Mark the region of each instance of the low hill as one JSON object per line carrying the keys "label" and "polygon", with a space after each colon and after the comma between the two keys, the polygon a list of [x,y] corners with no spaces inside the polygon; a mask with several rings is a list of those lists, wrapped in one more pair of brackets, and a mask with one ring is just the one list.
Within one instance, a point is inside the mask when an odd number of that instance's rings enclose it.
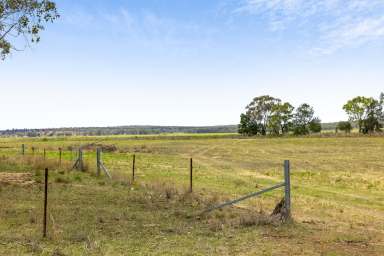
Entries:
{"label": "low hill", "polygon": [[[151,134],[174,133],[237,133],[238,130],[237,125],[228,125],[206,126],[160,126],[138,125],[134,125],[130,126],[122,126],[100,127],[76,127],[54,128],[28,129],[18,129],[0,130],[0,136],[12,136],[29,137],[52,136],[89,136],[112,135],[140,135]],[[335,130],[338,122],[333,122],[331,123],[322,123],[323,130]]]}
{"label": "low hill", "polygon": [[93,136],[102,135],[137,135],[150,134],[173,133],[237,133],[237,125],[221,125],[219,126],[126,126],[104,127],[81,127],[57,128],[35,129],[13,129],[0,131],[0,136],[25,136],[29,137],[50,136],[69,136],[80,135],[85,136],[89,135]]}

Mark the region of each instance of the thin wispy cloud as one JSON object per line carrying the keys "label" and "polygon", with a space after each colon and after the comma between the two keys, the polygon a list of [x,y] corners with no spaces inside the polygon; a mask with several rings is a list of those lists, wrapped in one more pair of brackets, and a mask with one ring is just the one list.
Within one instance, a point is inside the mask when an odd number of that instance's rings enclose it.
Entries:
{"label": "thin wispy cloud", "polygon": [[169,48],[174,47],[179,50],[184,47],[187,48],[192,45],[198,47],[202,47],[210,41],[212,31],[202,25],[197,21],[187,21],[161,15],[151,10],[132,11],[124,6],[119,6],[121,7],[101,12],[99,11],[91,11],[81,8],[77,9],[71,13],[63,17],[66,24],[76,27],[77,29],[90,30],[100,30],[108,32],[104,36],[118,35],[121,40],[127,40],[132,41],[149,46]]}
{"label": "thin wispy cloud", "polygon": [[255,16],[268,23],[269,29],[273,32],[292,29],[312,34],[311,38],[317,42],[315,46],[311,51],[317,54],[330,54],[342,48],[358,46],[367,43],[379,41],[384,41],[384,0],[245,0],[241,4],[234,7],[233,13],[239,15],[250,15]]}

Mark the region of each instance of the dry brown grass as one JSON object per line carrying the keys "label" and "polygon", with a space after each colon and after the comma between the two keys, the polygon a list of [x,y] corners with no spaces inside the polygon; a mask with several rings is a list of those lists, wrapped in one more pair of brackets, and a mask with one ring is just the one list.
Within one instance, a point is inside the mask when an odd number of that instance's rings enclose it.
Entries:
{"label": "dry brown grass", "polygon": [[[116,145],[119,151],[105,154],[103,160],[114,178],[110,180],[103,175],[99,178],[94,177],[95,172],[94,153],[84,152],[85,159],[89,161],[88,173],[66,172],[61,176],[56,171],[52,175],[52,199],[57,201],[52,210],[57,227],[54,240],[40,242],[39,246],[21,246],[24,237],[30,237],[31,230],[40,235],[40,216],[30,223],[28,209],[34,209],[41,204],[41,184],[36,184],[30,188],[15,186],[0,188],[1,203],[7,211],[0,208],[0,229],[0,243],[10,244],[0,254],[17,255],[16,250],[41,247],[51,255],[56,246],[67,255],[124,255],[127,251],[145,255],[217,255],[384,255],[383,230],[384,220],[382,199],[384,190],[383,161],[384,138],[369,136],[350,137],[344,136],[331,138],[296,138],[176,140],[139,140],[103,137],[103,143]],[[283,194],[282,190],[275,191],[254,199],[204,215],[198,215],[207,207],[257,191],[282,181],[282,163],[284,159],[292,160],[292,204],[293,224],[281,225],[280,220],[269,215]],[[95,142],[99,143],[101,139],[81,138],[50,141],[61,147]],[[194,193],[188,193],[188,159],[192,156],[194,160]],[[136,151],[137,177],[134,183],[130,183],[132,154],[121,153],[120,149],[127,149],[131,152]],[[15,158],[12,166],[2,165],[2,170],[20,172],[30,168]],[[6,147],[1,154],[19,152],[19,144],[12,152]],[[65,159],[70,159],[72,155],[68,151]]]}
{"label": "dry brown grass", "polygon": [[195,210],[193,215],[181,211],[177,211],[176,215],[184,215],[189,218],[193,217],[207,225],[211,231],[219,231],[228,228],[244,228],[254,226],[261,226],[266,225],[277,226],[284,223],[279,215],[272,215],[261,210],[252,209],[233,206],[228,206],[222,209],[216,210],[209,213],[205,213],[204,210],[230,199],[218,193],[212,192],[208,194],[203,191],[199,191],[191,193],[186,189],[167,182],[148,182],[140,185],[145,192],[143,195],[136,197],[136,200],[152,206],[151,208],[159,207],[159,202],[166,202],[173,206],[178,205],[181,207],[184,205],[192,206]]}
{"label": "dry brown grass", "polygon": [[0,175],[0,184],[11,185],[19,185],[23,186],[28,185],[32,185],[34,182],[32,178],[32,174],[28,173],[7,173],[1,172]]}
{"label": "dry brown grass", "polygon": [[69,170],[72,168],[72,164],[70,161],[62,160],[61,165],[59,165],[59,163],[57,159],[44,159],[44,158],[40,156],[27,155],[25,156],[4,156],[0,159],[3,163],[12,164],[21,164],[26,166],[32,169],[33,170],[43,170],[47,168],[51,170]]}

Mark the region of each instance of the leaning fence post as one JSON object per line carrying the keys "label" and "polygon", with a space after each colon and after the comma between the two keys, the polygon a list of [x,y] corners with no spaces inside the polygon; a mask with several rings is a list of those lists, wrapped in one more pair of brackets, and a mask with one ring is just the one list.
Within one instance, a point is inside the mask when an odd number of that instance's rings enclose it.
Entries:
{"label": "leaning fence post", "polygon": [[284,199],[287,216],[288,217],[292,216],[291,215],[291,197],[290,174],[290,162],[289,160],[285,160],[284,163],[284,170],[285,188],[285,201]]}
{"label": "leaning fence post", "polygon": [[193,160],[194,159],[190,158],[190,191],[192,194],[193,190]]}
{"label": "leaning fence post", "polygon": [[48,168],[45,168],[45,181],[44,198],[44,209],[43,226],[43,237],[45,238],[47,235],[47,207],[48,189]]}
{"label": "leaning fence post", "polygon": [[136,158],[134,153],[132,161],[132,182],[134,182],[135,178],[135,165],[136,159],[135,161]]}

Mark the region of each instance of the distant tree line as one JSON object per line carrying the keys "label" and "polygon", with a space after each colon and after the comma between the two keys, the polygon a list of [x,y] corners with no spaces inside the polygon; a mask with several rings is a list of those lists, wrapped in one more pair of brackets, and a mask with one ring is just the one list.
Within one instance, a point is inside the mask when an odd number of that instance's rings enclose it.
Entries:
{"label": "distant tree line", "polygon": [[[296,135],[306,135],[314,133],[320,133],[322,130],[321,120],[316,116],[313,108],[309,104],[305,103],[296,108],[287,102],[283,102],[279,99],[268,95],[264,95],[253,99],[251,103],[246,108],[246,112],[241,115],[237,131],[241,134],[250,136],[257,135],[282,135],[290,133]],[[354,126],[358,128],[359,133],[368,134],[382,131],[384,120],[384,93],[382,93],[378,99],[359,96],[348,101],[343,107],[346,113],[349,117],[349,121],[342,121],[336,124],[336,132],[341,131],[346,133],[350,133]]]}
{"label": "distant tree line", "polygon": [[89,127],[67,128],[55,128],[33,129],[12,129],[0,131],[0,136],[8,137],[12,136],[23,137],[68,136],[97,136],[120,135],[151,135],[166,133],[236,133],[237,129],[237,125],[224,125],[220,126],[203,126],[199,127],[175,126],[127,126],[105,127]]}
{"label": "distant tree line", "polygon": [[251,103],[246,108],[246,112],[241,115],[238,131],[240,134],[252,136],[253,135],[283,135],[291,132],[296,135],[306,135],[312,133],[318,133],[322,131],[321,120],[315,116],[315,111],[309,104],[305,103],[295,109],[290,103],[281,101],[280,99],[272,97],[268,95],[264,95],[253,99]]}

